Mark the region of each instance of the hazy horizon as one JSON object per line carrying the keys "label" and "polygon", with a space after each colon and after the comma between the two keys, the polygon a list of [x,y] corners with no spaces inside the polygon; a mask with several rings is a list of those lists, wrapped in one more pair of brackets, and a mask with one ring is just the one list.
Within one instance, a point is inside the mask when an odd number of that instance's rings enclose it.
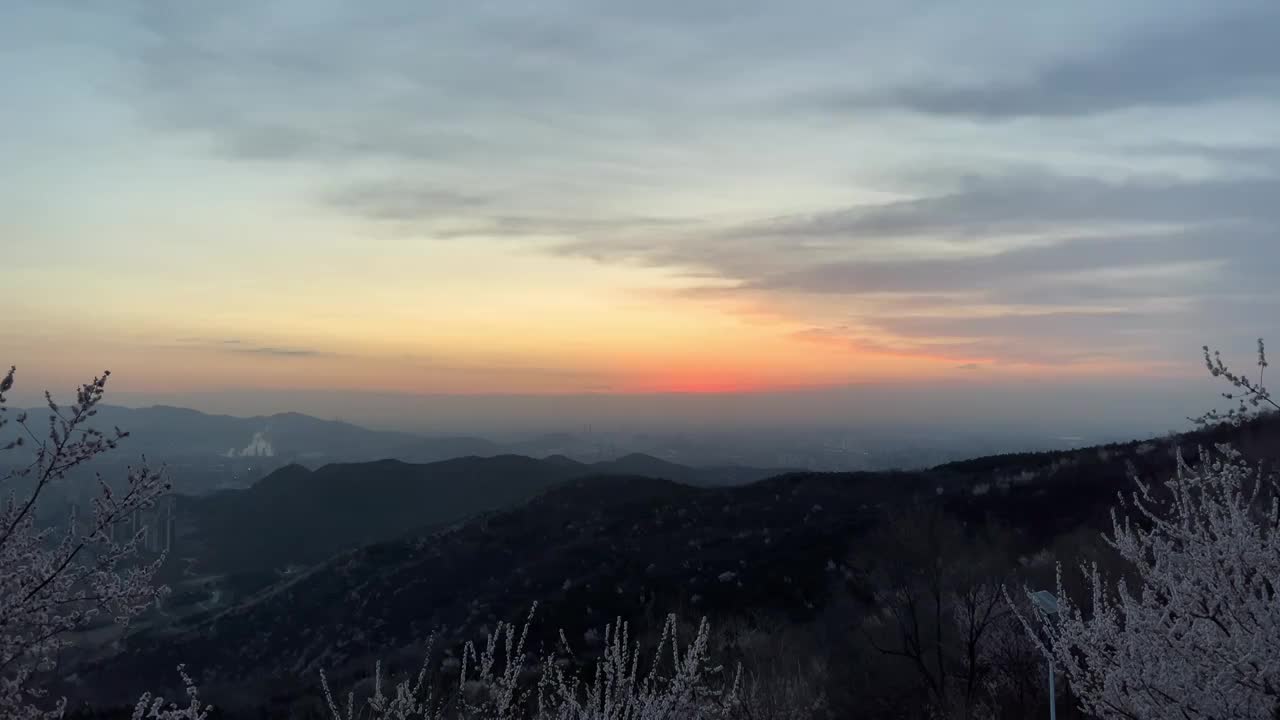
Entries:
{"label": "hazy horizon", "polygon": [[[108,393],[109,404],[135,408],[165,406],[188,408],[207,413],[247,417],[296,412],[328,420],[338,420],[374,429],[436,435],[461,434],[492,436],[584,431],[625,433],[774,431],[816,432],[833,430],[898,432],[911,430],[1053,436],[1076,434],[1094,438],[1133,439],[1190,428],[1187,416],[1196,415],[1220,399],[1211,381],[1135,386],[1116,383],[1082,382],[1067,388],[991,378],[962,387],[934,384],[884,384],[785,392],[532,395],[383,394],[347,391],[226,391],[203,393]],[[38,397],[18,392],[15,405],[39,406]],[[1112,409],[1104,418],[1096,413],[1102,404]]]}

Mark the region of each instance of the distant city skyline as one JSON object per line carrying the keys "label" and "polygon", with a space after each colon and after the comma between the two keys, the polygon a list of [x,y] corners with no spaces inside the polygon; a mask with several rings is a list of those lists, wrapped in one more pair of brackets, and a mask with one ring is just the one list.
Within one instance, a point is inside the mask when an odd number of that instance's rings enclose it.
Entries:
{"label": "distant city skyline", "polygon": [[[1028,423],[1055,411],[1125,427],[1175,425],[1215,396],[1197,354],[1208,343],[1248,365],[1255,337],[1276,334],[1280,261],[1280,5],[1273,2],[979,3],[743,2],[368,4],[309,1],[79,4],[20,0],[8,8],[0,36],[7,112],[0,116],[1,305],[6,315],[0,362],[19,366],[19,399],[64,390],[108,367],[120,397],[247,412],[265,406],[331,416],[346,407],[361,423],[402,427],[445,394],[460,426],[530,425],[689,413],[681,422],[741,422],[744,409],[790,417],[874,419],[900,388],[928,387],[910,407],[954,422]],[[834,403],[872,387],[885,401]],[[649,402],[651,394],[715,398]]]}

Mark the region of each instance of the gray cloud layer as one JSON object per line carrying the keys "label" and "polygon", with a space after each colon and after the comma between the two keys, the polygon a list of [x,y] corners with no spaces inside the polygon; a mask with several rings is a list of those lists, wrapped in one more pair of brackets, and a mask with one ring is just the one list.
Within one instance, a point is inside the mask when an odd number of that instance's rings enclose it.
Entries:
{"label": "gray cloud layer", "polygon": [[[77,19],[129,68],[128,101],[150,130],[203,139],[218,157],[262,172],[303,170],[316,209],[434,242],[496,237],[604,262],[652,265],[718,281],[709,295],[745,296],[791,311],[825,337],[916,347],[947,335],[949,347],[1049,362],[1101,357],[1180,357],[1204,342],[1227,343],[1274,330],[1280,257],[1280,104],[1280,3],[1079,3],[1048,8],[995,3],[913,4],[880,8],[854,3],[593,3],[559,0],[527,5],[384,3],[365,8],[295,1],[141,4]],[[308,350],[262,347],[244,352],[308,355]]]}
{"label": "gray cloud layer", "polygon": [[1021,81],[972,85],[916,84],[869,93],[833,94],[818,101],[829,110],[855,110],[885,103],[928,114],[972,116],[990,118],[1087,115],[1144,106],[1173,107],[1261,95],[1273,97],[1280,89],[1280,53],[1276,53],[1276,34],[1280,27],[1280,4],[1265,2],[1243,7],[1238,3],[1220,3],[1220,13],[1206,18],[1177,16],[1176,12],[1157,14],[1147,31],[1123,45],[1098,49],[1035,71]]}
{"label": "gray cloud layer", "polygon": [[981,236],[1082,223],[1191,223],[1237,221],[1280,222],[1280,209],[1273,200],[1280,194],[1280,175],[1260,178],[1225,177],[1198,181],[1167,180],[1112,182],[1096,178],[1068,177],[1039,172],[969,179],[952,192],[905,201],[780,219],[745,229],[744,234],[787,236],[850,234],[869,236],[905,236],[930,233]]}

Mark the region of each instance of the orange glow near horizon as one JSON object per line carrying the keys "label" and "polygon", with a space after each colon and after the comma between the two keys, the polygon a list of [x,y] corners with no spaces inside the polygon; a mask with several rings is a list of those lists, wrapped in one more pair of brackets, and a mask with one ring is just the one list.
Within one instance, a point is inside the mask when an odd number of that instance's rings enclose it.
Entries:
{"label": "orange glow near horizon", "polygon": [[[975,367],[1028,377],[1150,373],[1160,368],[1134,361],[1045,365],[965,351],[963,341],[894,337],[870,328],[855,334],[820,329],[809,308],[772,298],[688,292],[699,283],[658,269],[603,266],[582,259],[485,255],[487,274],[472,282],[467,296],[456,283],[423,284],[413,266],[382,265],[377,293],[347,277],[319,283],[253,286],[232,294],[194,278],[195,270],[181,269],[157,279],[151,290],[116,286],[100,275],[69,272],[87,295],[111,300],[86,306],[77,297],[59,296],[35,307],[28,303],[47,279],[37,275],[18,276],[15,299],[17,326],[10,331],[4,362],[20,366],[24,388],[69,388],[107,367],[113,371],[115,388],[140,393],[227,390],[344,390],[412,394],[713,394],[772,392],[867,383],[941,380],[972,381]],[[440,253],[438,273],[462,275],[481,265],[476,246],[446,246]]]}
{"label": "orange glow near horizon", "polygon": [[[567,333],[539,339],[512,333],[490,353],[481,344],[454,350],[409,347],[389,339],[380,344],[349,340],[319,347],[307,338],[282,339],[278,342],[185,342],[123,338],[86,341],[69,335],[28,336],[11,350],[6,361],[18,365],[24,390],[69,388],[107,367],[112,370],[115,389],[138,393],[236,390],[352,390],[384,393],[473,395],[640,394],[727,394],[809,390],[858,384],[952,379],[965,382],[993,374],[1034,378],[1169,373],[1171,368],[1143,362],[1101,362],[1051,366],[986,357],[947,356],[932,346],[918,351],[865,346],[839,339],[796,334],[793,327],[767,323],[745,324],[697,310],[696,327],[687,315],[660,335],[654,317],[631,318],[651,332],[588,333],[580,340]],[[371,344],[376,350],[358,352]]]}

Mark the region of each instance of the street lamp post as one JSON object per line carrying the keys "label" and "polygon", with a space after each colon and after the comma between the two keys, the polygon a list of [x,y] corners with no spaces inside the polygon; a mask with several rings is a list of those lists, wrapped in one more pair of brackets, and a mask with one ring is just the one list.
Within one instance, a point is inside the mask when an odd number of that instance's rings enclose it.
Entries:
{"label": "street lamp post", "polygon": [[[1057,599],[1053,594],[1047,591],[1042,590],[1031,594],[1031,598],[1046,615],[1056,615],[1059,610]],[[1048,655],[1049,675],[1050,720],[1056,720],[1055,670],[1052,655]]]}

